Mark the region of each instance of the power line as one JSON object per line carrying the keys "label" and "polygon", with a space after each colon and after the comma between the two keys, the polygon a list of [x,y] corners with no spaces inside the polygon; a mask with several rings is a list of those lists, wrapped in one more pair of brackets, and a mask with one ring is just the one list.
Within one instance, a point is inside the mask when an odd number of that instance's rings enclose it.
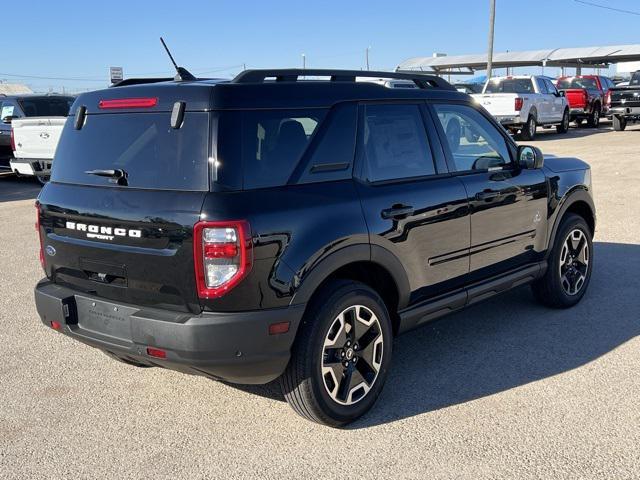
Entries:
{"label": "power line", "polygon": [[581,3],[582,4],[600,8],[618,12],[623,13],[640,16],[640,12],[633,11],[611,7],[594,3],[584,0],[573,0],[577,3]]}

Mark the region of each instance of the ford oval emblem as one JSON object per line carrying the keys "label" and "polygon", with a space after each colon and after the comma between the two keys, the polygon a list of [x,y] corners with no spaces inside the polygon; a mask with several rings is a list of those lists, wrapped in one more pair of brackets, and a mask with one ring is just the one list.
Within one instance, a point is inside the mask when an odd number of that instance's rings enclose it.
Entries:
{"label": "ford oval emblem", "polygon": [[45,250],[47,254],[47,255],[51,256],[55,256],[56,254],[56,250],[53,246],[49,245],[48,245]]}
{"label": "ford oval emblem", "polygon": [[50,136],[50,134],[46,132],[41,132],[39,136],[43,139],[48,139]]}

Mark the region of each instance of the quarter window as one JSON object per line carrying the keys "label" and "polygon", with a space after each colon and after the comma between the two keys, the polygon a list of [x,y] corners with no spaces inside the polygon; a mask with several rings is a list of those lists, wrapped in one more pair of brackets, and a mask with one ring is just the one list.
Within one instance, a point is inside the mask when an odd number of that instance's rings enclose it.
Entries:
{"label": "quarter window", "polygon": [[432,175],[436,173],[432,155],[428,142],[421,112],[418,105],[403,104],[366,105],[365,109],[361,153],[363,160],[364,178],[371,182],[418,177]]}
{"label": "quarter window", "polygon": [[480,113],[472,107],[461,105],[453,105],[435,104],[434,107],[445,134],[448,145],[457,171],[484,170],[504,167],[510,164],[511,160],[508,147],[504,138],[497,128]]}

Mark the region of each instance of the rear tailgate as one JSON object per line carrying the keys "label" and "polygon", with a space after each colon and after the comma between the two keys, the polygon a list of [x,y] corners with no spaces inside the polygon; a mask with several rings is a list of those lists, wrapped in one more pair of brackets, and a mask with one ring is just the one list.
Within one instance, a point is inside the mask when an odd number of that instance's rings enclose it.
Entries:
{"label": "rear tailgate", "polygon": [[494,116],[514,116],[519,114],[519,111],[516,111],[515,106],[515,99],[521,96],[518,94],[504,93],[506,94],[478,94],[473,96],[486,110]]}
{"label": "rear tailgate", "polygon": [[66,117],[53,117],[49,118],[41,117],[32,117],[28,118],[17,119],[12,122],[12,126],[14,138],[15,150],[14,157],[24,159],[53,159],[56,148],[63,128],[66,121]]}
{"label": "rear tailgate", "polygon": [[586,108],[588,101],[588,94],[586,89],[581,89],[578,88],[574,89],[564,89],[565,95],[569,104],[570,108]]}
{"label": "rear tailgate", "polygon": [[[41,214],[40,233],[43,242],[46,274],[54,282],[113,301],[183,311],[200,312],[195,281],[193,255],[193,226],[200,218],[201,207],[209,189],[209,112],[189,110],[189,101],[181,128],[171,128],[171,106],[177,99],[161,92],[153,96],[163,98],[153,108],[113,109],[96,108],[100,99],[96,96],[146,96],[138,89],[134,95],[121,88],[79,97],[63,131],[53,164],[51,182],[44,187],[39,197]],[[87,171],[119,169],[127,173],[127,181],[118,183],[115,179],[86,173]],[[87,116],[80,129],[76,128],[75,114],[80,106],[87,107]]]}
{"label": "rear tailgate", "polygon": [[636,87],[618,87],[610,90],[611,94],[611,104],[617,106],[623,105],[627,107],[636,107],[640,106],[640,88]]}

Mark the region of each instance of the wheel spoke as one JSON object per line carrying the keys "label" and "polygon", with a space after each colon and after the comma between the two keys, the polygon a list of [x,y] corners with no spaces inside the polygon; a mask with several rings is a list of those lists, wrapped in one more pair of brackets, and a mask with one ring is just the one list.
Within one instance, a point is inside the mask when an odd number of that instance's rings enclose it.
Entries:
{"label": "wheel spoke", "polygon": [[331,398],[340,404],[349,405],[359,402],[369,391],[375,382],[380,371],[383,354],[383,337],[380,322],[371,309],[361,305],[355,305],[344,310],[335,318],[326,335],[322,351],[321,371],[325,389]]}

